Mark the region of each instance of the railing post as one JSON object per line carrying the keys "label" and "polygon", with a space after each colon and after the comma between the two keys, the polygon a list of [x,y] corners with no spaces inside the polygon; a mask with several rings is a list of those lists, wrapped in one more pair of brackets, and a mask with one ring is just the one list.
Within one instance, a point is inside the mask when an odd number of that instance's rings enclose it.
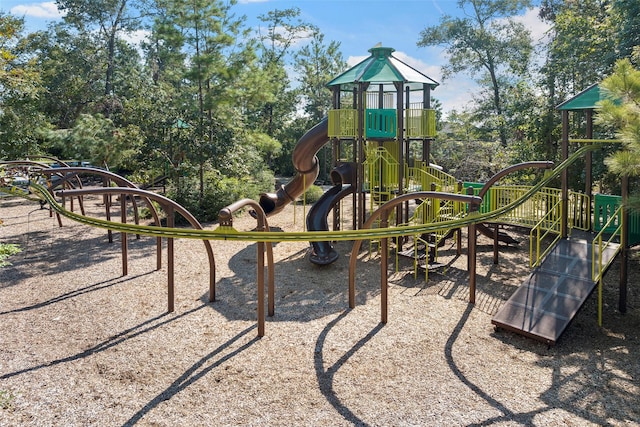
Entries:
{"label": "railing post", "polygon": [[622,210],[621,214],[622,226],[620,240],[621,250],[619,288],[619,311],[622,313],[626,313],[627,309],[627,293],[628,271],[628,253],[627,249],[629,232],[629,212],[627,208],[629,187],[629,180],[628,176],[622,176]]}
{"label": "railing post", "polygon": [[[476,249],[477,238],[476,233],[476,226],[475,222],[471,222],[468,227],[468,260],[469,282],[469,302],[475,305],[476,283],[476,260],[477,256]],[[469,204],[469,213],[471,215],[478,211],[479,206],[475,204]],[[473,188],[469,187],[467,190],[467,195],[472,196],[473,194]]]}
{"label": "railing post", "polygon": [[[127,232],[120,232],[121,240],[122,266],[122,275],[127,277],[128,273],[128,251]],[[126,206],[126,200],[127,196],[124,194],[120,194],[121,221],[124,225],[127,221]],[[73,200],[73,197],[70,199]]]}
{"label": "railing post", "polygon": [[[381,321],[384,325],[387,323],[388,315],[388,279],[387,275],[388,265],[388,237],[381,238],[381,268],[380,272],[381,276]],[[388,211],[383,211],[379,228],[388,228]]]}
{"label": "railing post", "polygon": [[[174,302],[175,286],[174,275],[175,277],[174,268],[174,238],[170,237],[167,240],[167,269],[168,291],[168,312],[174,312]],[[175,228],[175,212],[172,206],[168,206],[166,211],[167,217],[167,228]]]}

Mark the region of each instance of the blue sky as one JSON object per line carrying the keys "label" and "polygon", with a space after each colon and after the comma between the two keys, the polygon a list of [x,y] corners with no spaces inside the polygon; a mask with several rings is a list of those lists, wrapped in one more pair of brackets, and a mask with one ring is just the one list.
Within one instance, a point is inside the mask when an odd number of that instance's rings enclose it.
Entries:
{"label": "blue sky", "polygon": [[[378,43],[395,49],[394,55],[442,84],[432,94],[443,103],[444,112],[454,109],[462,110],[469,101],[476,86],[467,75],[457,75],[443,82],[440,67],[447,62],[442,48],[417,48],[417,43],[420,31],[426,27],[438,24],[443,15],[459,16],[463,13],[456,0],[254,0],[239,0],[234,9],[237,15],[246,15],[248,26],[258,26],[260,22],[257,17],[272,10],[298,7],[301,11],[301,19],[318,27],[325,36],[325,42],[340,41],[343,56],[351,66],[370,54],[366,51]],[[0,0],[0,9],[26,18],[27,32],[46,28],[47,23],[61,18],[54,2],[36,2],[21,0]],[[537,19],[537,8],[519,18],[532,32],[534,42],[541,39],[547,27]]]}

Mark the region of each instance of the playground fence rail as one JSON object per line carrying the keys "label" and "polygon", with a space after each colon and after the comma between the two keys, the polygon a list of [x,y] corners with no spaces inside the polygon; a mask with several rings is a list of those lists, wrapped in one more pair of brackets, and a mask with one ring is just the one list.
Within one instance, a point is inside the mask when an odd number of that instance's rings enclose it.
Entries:
{"label": "playground fence rail", "polygon": [[[605,272],[625,243],[622,235],[624,216],[622,213],[623,206],[621,204],[609,218],[600,231],[593,240],[592,249],[592,280],[598,283],[598,324],[602,327],[602,291],[603,283],[602,279]],[[603,255],[608,248],[615,248],[614,256],[609,257],[607,264],[603,263]],[[614,246],[616,237],[621,244],[616,247]],[[604,235],[612,231],[607,240],[604,240]],[[617,228],[615,225],[617,222]]]}
{"label": "playground fence rail", "polygon": [[[533,268],[539,266],[543,258],[550,252],[561,237],[561,215],[557,215],[561,208],[562,201],[558,200],[556,203],[548,212],[530,231],[530,267]],[[544,250],[541,250],[542,242],[553,234],[554,232],[557,236],[550,242]]]}

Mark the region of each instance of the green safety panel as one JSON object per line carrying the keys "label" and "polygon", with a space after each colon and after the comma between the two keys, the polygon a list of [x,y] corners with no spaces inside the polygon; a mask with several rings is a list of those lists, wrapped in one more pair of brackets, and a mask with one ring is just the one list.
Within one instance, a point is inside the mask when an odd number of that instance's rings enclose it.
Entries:
{"label": "green safety panel", "polygon": [[365,112],[365,122],[366,126],[365,133],[365,137],[370,138],[395,138],[397,127],[397,113],[395,109],[367,109]]}
{"label": "green safety panel", "polygon": [[[622,202],[622,196],[595,194],[594,199],[594,210],[593,231],[599,232],[603,230],[604,225],[608,222],[611,216]],[[627,245],[635,245],[640,243],[640,215],[636,213],[629,215],[628,233],[627,240]],[[615,231],[619,224],[621,218],[616,218],[604,232],[609,233]]]}
{"label": "green safety panel", "polygon": [[[479,212],[482,213],[491,212],[491,192],[489,191],[484,197],[482,202],[480,206]],[[463,188],[467,188],[471,187],[474,191],[473,195],[478,195],[480,191],[484,186],[484,183],[468,182],[463,182]]]}

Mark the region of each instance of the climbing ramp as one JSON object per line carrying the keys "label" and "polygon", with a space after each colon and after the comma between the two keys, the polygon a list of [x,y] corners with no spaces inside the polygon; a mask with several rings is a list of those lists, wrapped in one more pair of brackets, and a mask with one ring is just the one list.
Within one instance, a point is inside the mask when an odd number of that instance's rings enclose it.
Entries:
{"label": "climbing ramp", "polygon": [[[501,308],[492,319],[492,323],[498,327],[553,345],[559,338],[594,289],[597,284],[592,278],[592,245],[589,241],[581,239],[562,239]],[[602,261],[605,266],[617,255],[618,244],[612,244],[602,250]]]}

